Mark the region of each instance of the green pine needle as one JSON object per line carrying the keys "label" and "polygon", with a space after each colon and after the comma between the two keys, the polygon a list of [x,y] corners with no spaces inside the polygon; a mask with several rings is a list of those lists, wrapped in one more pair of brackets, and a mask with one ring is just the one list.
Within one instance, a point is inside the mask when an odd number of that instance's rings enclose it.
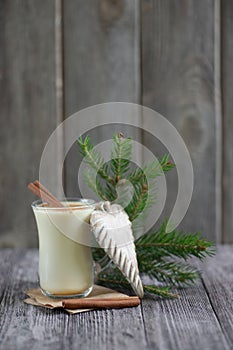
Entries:
{"label": "green pine needle", "polygon": [[[169,161],[169,154],[156,161],[150,162],[141,168],[137,167],[132,168],[130,160],[132,152],[132,140],[128,138],[124,138],[122,133],[113,136],[113,147],[111,151],[111,160],[105,164],[104,158],[94,147],[89,136],[78,138],[78,144],[87,167],[84,174],[84,179],[87,185],[103,200],[113,201],[117,199],[116,185],[121,180],[127,180],[133,186],[134,192],[131,201],[125,209],[131,221],[133,221],[133,228],[136,229],[134,225],[136,218],[141,214],[146,218],[147,209],[152,207],[155,203],[156,193],[156,178],[173,169],[175,165]],[[170,286],[183,286],[192,284],[202,274],[197,269],[185,263],[188,258],[195,257],[201,260],[208,256],[212,256],[215,252],[213,243],[201,238],[199,233],[191,234],[176,230],[166,233],[167,220],[161,226],[158,231],[146,233],[135,242],[139,271],[156,280],[160,283],[166,284],[166,286],[150,285],[144,285],[144,291],[165,298],[173,298],[177,296],[170,291]],[[117,268],[113,267],[108,271],[104,271],[99,274],[99,283],[109,286],[122,287],[129,289],[131,288],[129,283]],[[92,249],[94,260],[104,264],[106,261],[106,255],[103,249],[99,248]],[[184,263],[176,260],[178,258],[184,259]],[[127,194],[127,187],[125,191]]]}
{"label": "green pine needle", "polygon": [[83,156],[86,163],[87,164],[92,168],[97,171],[101,178],[112,184],[116,183],[115,182],[108,174],[108,169],[106,164],[104,164],[104,160],[100,153],[96,150],[94,148],[93,144],[92,144],[89,136],[86,136],[84,140],[81,137],[77,140],[79,145],[81,149],[81,153]]}
{"label": "green pine needle", "polygon": [[115,176],[115,181],[116,183],[129,171],[130,161],[132,153],[132,143],[131,139],[127,138],[123,138],[123,134],[119,132],[119,135],[113,135],[113,149],[111,152],[111,156],[110,167]]}
{"label": "green pine needle", "polygon": [[138,184],[134,186],[134,190],[135,190],[132,201],[131,202],[125,210],[129,216],[130,221],[133,221],[144,209],[147,203],[148,193],[147,189],[148,189],[147,185],[146,183],[142,184],[138,183]]}
{"label": "green pine needle", "polygon": [[180,287],[185,285],[189,285],[193,284],[196,278],[200,277],[200,272],[193,267],[179,263],[175,261],[167,261],[163,260],[155,261],[147,261],[138,259],[139,267],[140,272],[147,274],[150,278],[156,278],[157,281]]}
{"label": "green pine needle", "polygon": [[142,168],[138,168],[134,170],[131,174],[129,179],[132,183],[136,183],[144,179],[144,183],[146,181],[146,177],[148,179],[154,179],[173,169],[176,165],[174,164],[169,161],[170,156],[168,154],[163,157],[157,161],[153,161],[149,163]]}
{"label": "green pine needle", "polygon": [[203,238],[200,238],[200,233],[191,234],[191,233],[186,234],[181,231],[174,230],[168,234],[166,231],[167,221],[165,221],[157,232],[148,233],[142,236],[136,241],[137,253],[145,259],[147,258],[152,259],[158,259],[161,257],[170,256],[176,256],[181,258],[186,259],[192,256],[202,259],[207,256],[213,256],[215,252],[214,246],[212,242],[210,242]]}
{"label": "green pine needle", "polygon": [[[98,283],[108,287],[125,289],[132,291],[131,285],[129,283],[116,267],[106,273],[102,273],[102,271],[98,276]],[[178,297],[178,295],[170,291],[170,287],[168,286],[163,286],[149,285],[143,284],[143,288],[145,292],[156,295],[163,298],[172,299]]]}
{"label": "green pine needle", "polygon": [[173,299],[178,297],[178,294],[177,294],[170,292],[170,288],[169,286],[163,287],[151,285],[143,285],[144,291],[150,293],[150,294],[154,294],[160,297],[168,299]]}

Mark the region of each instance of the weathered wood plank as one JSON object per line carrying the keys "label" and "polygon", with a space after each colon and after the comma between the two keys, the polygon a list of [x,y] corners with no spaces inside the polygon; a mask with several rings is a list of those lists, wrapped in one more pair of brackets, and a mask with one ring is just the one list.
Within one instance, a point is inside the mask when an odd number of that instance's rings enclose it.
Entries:
{"label": "weathered wood plank", "polygon": [[233,303],[232,305],[233,295],[232,289],[233,283],[233,246],[221,246],[217,248],[217,253],[215,258],[206,260],[203,267],[204,272],[203,277],[204,285],[207,291],[210,301],[218,319],[221,325],[221,327],[231,346],[233,346]]}
{"label": "weathered wood plank", "polygon": [[[193,163],[195,180],[193,197],[190,207],[182,225],[185,229],[190,231],[201,230],[208,238],[215,240],[218,234],[216,227],[220,226],[216,219],[216,205],[221,211],[221,203],[216,203],[216,131],[215,108],[215,42],[215,1],[189,0],[191,1],[181,0],[177,1],[161,0],[150,1],[142,0],[142,76],[143,80],[142,103],[147,106],[151,107],[166,117],[177,129],[183,138],[191,154]],[[174,204],[174,199],[177,183],[174,174],[169,181],[168,187],[170,195],[168,203]],[[148,134],[145,138],[146,145],[152,149],[160,149]],[[166,217],[171,211],[168,205],[166,212]],[[217,215],[219,221],[222,215]]]}
{"label": "weathered wood plank", "polygon": [[233,53],[233,39],[232,35],[233,31],[233,1],[223,0],[221,2],[222,6],[221,11],[222,16],[221,21],[222,59],[222,92],[223,126],[223,242],[228,243],[233,241],[233,224],[232,220],[233,204],[233,198],[232,194],[233,182],[233,129],[233,83],[231,71],[232,71]]}
{"label": "weathered wood plank", "polygon": [[194,350],[195,349],[220,349],[230,349],[217,318],[213,311],[211,304],[201,281],[194,286],[178,291],[180,297],[175,300],[157,302],[151,299],[143,300],[142,305],[142,310],[144,317],[144,321],[147,340],[150,348],[167,350],[176,349]]}
{"label": "weathered wood plank", "polygon": [[[64,61],[65,113],[66,117],[86,107],[101,103],[113,101],[122,101],[140,103],[140,34],[139,1],[123,0],[118,1],[104,0],[94,2],[90,0],[64,1]],[[74,195],[78,193],[77,172],[80,160],[78,156],[78,148],[76,144],[70,151],[66,163],[66,186],[68,195]],[[114,132],[123,131],[125,135],[140,140],[140,132],[132,127],[125,127],[121,128],[117,125],[106,126],[88,132],[95,144],[111,138]],[[111,122],[117,121],[114,115],[109,117]],[[85,120],[80,120],[80,124],[85,125]],[[133,115],[132,123],[138,116]]]}
{"label": "weathered wood plank", "polygon": [[115,310],[102,310],[75,315],[67,315],[64,311],[43,309],[27,305],[22,302],[24,297],[23,290],[37,285],[38,250],[13,250],[9,249],[0,251],[0,289],[1,295],[0,316],[0,346],[5,350],[17,348],[18,349],[74,349],[78,348],[83,349],[89,348],[104,349],[121,349],[125,348],[134,349],[150,348],[157,349],[224,349],[230,349],[233,342],[232,336],[233,318],[231,301],[232,265],[232,247],[223,247],[218,252],[217,256],[203,264],[205,289],[201,282],[192,287],[179,291],[181,297],[177,300],[159,301],[154,298],[144,298],[141,307],[129,309]]}
{"label": "weathered wood plank", "polygon": [[139,68],[140,61],[139,52],[139,45],[138,41],[139,37],[139,1],[111,1],[103,0],[94,3],[89,0],[85,1],[79,0],[75,1],[64,2],[64,38],[65,88],[65,109],[66,117],[83,108],[100,103],[112,101],[123,101],[138,102],[140,93]]}
{"label": "weathered wood plank", "polygon": [[130,309],[114,310],[98,310],[76,315],[68,315],[62,310],[52,310],[30,306],[23,303],[24,296],[23,291],[29,288],[37,285],[37,274],[38,254],[37,250],[19,251],[5,250],[1,250],[0,255],[0,265],[1,269],[0,278],[1,303],[0,308],[0,347],[5,350],[12,349],[32,349],[36,350],[47,349],[99,349],[125,349],[146,348],[146,342],[141,311],[140,307]]}
{"label": "weathered wood plank", "polygon": [[1,150],[0,165],[1,170],[0,177],[0,218],[0,227],[1,231],[0,246],[24,247],[35,246],[37,242],[34,224],[30,204],[35,198],[27,189],[27,183],[38,176],[39,163],[44,144],[56,125],[55,66],[55,43],[54,39],[55,17],[54,1],[47,0],[40,2],[33,0],[17,1],[9,0],[0,2],[0,111],[1,115],[0,124],[0,146]]}

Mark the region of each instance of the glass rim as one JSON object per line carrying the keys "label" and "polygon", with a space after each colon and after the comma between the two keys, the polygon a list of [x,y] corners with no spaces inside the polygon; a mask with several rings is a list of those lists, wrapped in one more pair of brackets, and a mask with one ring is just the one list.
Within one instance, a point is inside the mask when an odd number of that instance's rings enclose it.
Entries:
{"label": "glass rim", "polygon": [[[82,209],[90,207],[93,207],[96,203],[96,201],[92,199],[89,199],[77,197],[66,197],[64,198],[59,198],[57,199],[63,203],[68,202],[77,202],[77,207],[74,203],[74,205],[72,205],[72,209]],[[33,209],[48,210],[60,210],[58,211],[67,210],[67,206],[61,207],[41,206],[41,204],[46,203],[48,203],[47,202],[41,199],[39,199],[37,200],[32,202],[31,206]],[[80,204],[81,202],[81,206]]]}

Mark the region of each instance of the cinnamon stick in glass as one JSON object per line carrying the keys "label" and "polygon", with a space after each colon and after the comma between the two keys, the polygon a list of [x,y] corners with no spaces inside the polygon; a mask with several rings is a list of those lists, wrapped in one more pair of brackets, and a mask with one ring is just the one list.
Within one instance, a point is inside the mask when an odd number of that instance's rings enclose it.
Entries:
{"label": "cinnamon stick in glass", "polygon": [[37,196],[43,200],[43,201],[47,202],[49,206],[54,207],[63,207],[62,203],[45,188],[37,179],[36,181],[29,183],[28,188],[30,190]]}

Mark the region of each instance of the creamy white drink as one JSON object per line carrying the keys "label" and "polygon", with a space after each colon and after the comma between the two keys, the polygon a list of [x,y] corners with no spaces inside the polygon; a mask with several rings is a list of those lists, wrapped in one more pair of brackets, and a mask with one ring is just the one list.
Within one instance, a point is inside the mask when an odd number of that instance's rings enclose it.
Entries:
{"label": "creamy white drink", "polygon": [[40,203],[36,202],[32,205],[35,216],[38,230],[39,240],[39,276],[41,289],[47,295],[60,297],[85,296],[89,294],[93,285],[93,264],[90,246],[82,244],[83,242],[90,243],[90,229],[89,224],[90,215],[94,208],[93,203],[87,200],[69,202],[69,207],[59,208],[49,208]]}

